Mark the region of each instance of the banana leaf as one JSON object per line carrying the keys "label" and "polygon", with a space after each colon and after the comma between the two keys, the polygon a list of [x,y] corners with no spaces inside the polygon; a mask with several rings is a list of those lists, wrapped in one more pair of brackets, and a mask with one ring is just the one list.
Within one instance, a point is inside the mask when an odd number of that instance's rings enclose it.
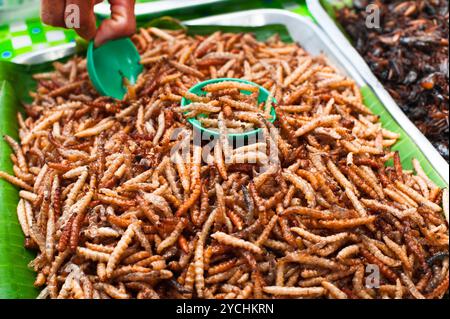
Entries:
{"label": "banana leaf", "polygon": [[[39,292],[33,285],[35,274],[27,265],[34,258],[35,254],[23,248],[24,237],[17,219],[16,208],[19,199],[18,188],[0,179],[0,299],[8,298],[12,299],[19,298],[35,298]],[[17,140],[18,136],[17,112],[22,110],[22,103],[29,103],[31,99],[28,93],[36,88],[36,84],[32,77],[34,73],[49,71],[52,66],[51,62],[32,66],[19,65],[9,62],[0,62],[0,133],[2,137],[6,133]],[[258,39],[263,41],[278,33],[285,42],[293,42],[287,30],[283,25],[269,25],[261,27],[192,26],[187,29],[188,33],[192,35],[201,35],[210,34],[219,30],[233,33],[246,32],[253,32]],[[12,173],[12,163],[10,159],[11,148],[0,138],[0,170]],[[167,17],[152,21],[146,25],[175,29],[185,28],[177,20]]]}

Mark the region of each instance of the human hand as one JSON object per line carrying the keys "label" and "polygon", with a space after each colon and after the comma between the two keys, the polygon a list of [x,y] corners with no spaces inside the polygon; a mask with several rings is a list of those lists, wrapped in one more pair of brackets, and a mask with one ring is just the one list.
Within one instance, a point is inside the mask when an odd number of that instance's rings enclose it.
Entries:
{"label": "human hand", "polygon": [[[111,18],[104,20],[98,29],[96,27],[96,18],[93,9],[94,5],[104,0],[41,0],[41,18],[44,23],[52,26],[68,28],[69,26],[75,30],[81,37],[90,40],[94,39],[95,45],[99,46],[110,40],[131,35],[135,32],[136,26],[136,22],[134,12],[134,8],[135,0],[109,0],[111,7]],[[73,19],[73,15],[79,13],[79,25],[75,27],[66,19]],[[73,9],[76,5],[78,9],[75,13]]]}

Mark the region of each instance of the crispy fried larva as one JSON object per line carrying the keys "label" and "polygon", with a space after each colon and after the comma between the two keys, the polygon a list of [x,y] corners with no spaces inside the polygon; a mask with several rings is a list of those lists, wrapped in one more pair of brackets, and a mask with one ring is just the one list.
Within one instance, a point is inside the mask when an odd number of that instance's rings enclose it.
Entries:
{"label": "crispy fried larva", "polygon": [[267,156],[265,153],[259,152],[249,152],[244,154],[240,153],[234,154],[229,157],[229,163],[237,163],[235,164],[244,163],[257,163],[261,165],[267,165],[269,161]]}
{"label": "crispy fried larva", "polygon": [[372,114],[371,110],[364,105],[360,100],[353,100],[336,93],[337,92],[332,92],[332,96],[335,100],[337,103],[344,104],[354,109],[356,112],[368,115]]}
{"label": "crispy fried larva", "polygon": [[222,144],[220,142],[215,145],[213,152],[214,152],[214,158],[215,164],[219,172],[219,173],[224,180],[227,180],[228,178],[227,168],[226,168],[224,159],[223,154]]}
{"label": "crispy fried larva", "polygon": [[302,136],[315,129],[319,127],[326,126],[340,120],[341,117],[338,115],[331,115],[327,116],[322,116],[314,119],[307,124],[303,126],[294,133],[298,137]]}
{"label": "crispy fried larva", "polygon": [[426,206],[432,210],[436,212],[440,212],[442,211],[442,207],[432,202],[418,193],[418,192],[397,180],[395,184],[397,188],[405,193],[418,203],[421,203]]}
{"label": "crispy fried larva", "polygon": [[220,101],[232,107],[233,108],[244,111],[257,112],[258,110],[256,106],[243,102],[236,101],[230,98],[226,97],[220,97],[219,100]]}
{"label": "crispy fried larva", "polygon": [[13,184],[21,188],[29,191],[33,191],[33,188],[25,182],[22,180],[5,172],[1,171],[0,172],[0,178],[4,179]]}
{"label": "crispy fried larva", "polygon": [[401,266],[401,262],[398,260],[393,259],[383,254],[374,242],[371,241],[373,240],[365,236],[363,236],[363,244],[369,252],[371,252],[374,256],[380,260],[386,265],[390,267],[397,267]]}
{"label": "crispy fried larva", "polygon": [[269,222],[259,237],[255,243],[258,246],[264,245],[264,244],[267,240],[269,237],[271,232],[275,226],[278,220],[278,215],[274,215]]}
{"label": "crispy fried larva", "polygon": [[277,107],[284,112],[291,113],[301,113],[310,111],[312,108],[312,106],[310,105],[284,105]]}
{"label": "crispy fried larva", "polygon": [[388,188],[383,189],[384,193],[390,198],[394,201],[395,201],[401,204],[401,205],[405,205],[409,207],[418,207],[418,204],[414,201],[407,195],[391,186],[386,187]]}
{"label": "crispy fried larva", "polygon": [[247,250],[256,254],[262,254],[263,252],[261,248],[254,244],[250,242],[234,237],[222,232],[217,232],[213,234],[210,236],[223,244]]}
{"label": "crispy fried larva", "polygon": [[301,264],[305,264],[329,269],[340,270],[345,269],[343,268],[345,267],[338,263],[328,259],[311,255],[301,252],[294,252],[287,255],[286,254],[285,260],[291,262],[296,262]]}
{"label": "crispy fried larva", "polygon": [[429,299],[440,298],[444,295],[447,290],[448,292],[449,282],[449,276],[448,271],[447,271],[444,278],[441,282],[431,293],[426,296]]}
{"label": "crispy fried larva", "polygon": [[283,171],[283,177],[289,181],[297,188],[301,190],[305,197],[308,203],[308,206],[312,208],[316,206],[316,199],[314,190],[308,182],[303,179],[299,176],[293,174],[287,171]]}
{"label": "crispy fried larva", "polygon": [[377,218],[376,216],[370,216],[366,217],[354,218],[349,219],[337,220],[324,220],[318,221],[313,225],[317,225],[318,228],[326,228],[330,229],[339,230],[350,228],[352,228],[363,225],[369,225],[373,223],[374,223]]}
{"label": "crispy fried larva", "polygon": [[205,283],[208,284],[217,284],[226,281],[232,277],[236,271],[236,269],[231,269],[220,273],[209,276],[206,278],[205,279]]}
{"label": "crispy fried larva", "polygon": [[52,260],[55,250],[55,237],[56,225],[54,208],[51,205],[48,210],[46,233],[45,248],[45,252],[48,260]]}
{"label": "crispy fried larva", "polygon": [[413,158],[412,161],[413,166],[417,174],[417,176],[421,177],[424,181],[425,180],[428,186],[431,190],[438,188],[434,182],[432,182],[423,170],[421,166],[419,161],[415,158]]}
{"label": "crispy fried larva", "polygon": [[383,190],[375,174],[372,169],[368,166],[362,165],[364,166],[358,167],[353,167],[353,168],[358,175],[364,180],[376,191],[378,196],[382,199],[384,199],[384,195]]}
{"label": "crispy fried larva", "polygon": [[192,192],[190,196],[178,209],[176,213],[176,217],[180,217],[185,214],[186,211],[191,208],[200,197],[201,193],[201,174],[200,169],[201,164],[202,146],[193,145],[193,160],[191,174],[191,180],[190,184],[192,188]]}
{"label": "crispy fried larva", "polygon": [[227,164],[230,160],[230,147],[227,132],[227,126],[226,126],[224,117],[223,112],[220,112],[218,116],[218,126],[220,135],[219,138],[219,143],[221,144],[221,148],[224,155],[225,161]]}
{"label": "crispy fried larva", "polygon": [[147,30],[154,35],[170,42],[176,41],[175,40],[175,38],[171,35],[165,31],[155,27],[152,27]]}
{"label": "crispy fried larva", "polygon": [[260,89],[256,86],[249,84],[242,83],[238,82],[226,81],[222,81],[224,82],[221,82],[210,84],[204,87],[203,86],[203,91],[208,92],[214,92],[227,89],[237,89],[245,91],[256,92],[260,91],[258,90]]}
{"label": "crispy fried larva", "polygon": [[254,288],[254,287],[252,283],[247,283],[246,285],[236,297],[236,299],[248,299],[252,292]]}
{"label": "crispy fried larva", "polygon": [[66,218],[67,219],[69,215],[70,209],[75,202],[78,195],[85,183],[89,174],[87,169],[86,168],[81,174],[70,191],[65,202],[63,214],[61,218],[64,222]]}
{"label": "crispy fried larva", "polygon": [[348,233],[340,233],[330,236],[324,237],[317,235],[314,234],[304,229],[297,227],[292,227],[291,230],[304,238],[310,241],[320,243],[332,243],[338,241],[339,241],[348,237]]}
{"label": "crispy fried larva", "polygon": [[157,250],[156,250],[158,254],[160,254],[166,249],[173,245],[181,234],[186,224],[184,219],[181,219],[179,223],[177,225],[172,233],[158,245]]}
{"label": "crispy fried larva", "polygon": [[131,297],[125,292],[124,292],[110,284],[102,283],[97,283],[93,286],[97,289],[102,290],[111,297],[115,299],[128,299]]}
{"label": "crispy fried larva", "polygon": [[4,140],[9,144],[17,158],[18,164],[21,171],[25,173],[28,173],[28,166],[23,152],[21,147],[19,145],[14,139],[7,135],[4,135]]}
{"label": "crispy fried larva", "polygon": [[92,199],[94,194],[92,189],[87,193],[77,202],[72,206],[70,210],[71,214],[75,216],[75,218],[72,224],[70,238],[69,242],[71,250],[75,250],[78,245],[80,233],[81,224],[82,224],[85,217],[88,206]]}
{"label": "crispy fried larva", "polygon": [[205,284],[204,273],[204,247],[207,236],[213,224],[217,217],[218,211],[216,208],[210,215],[203,226],[201,233],[199,233],[194,255],[194,260],[195,286],[197,294],[199,298],[203,297]]}
{"label": "crispy fried larva", "polygon": [[[276,165],[270,165],[269,168],[259,175],[253,178],[253,183],[256,189],[258,189],[266,182],[268,178],[275,175],[279,169],[280,168]],[[265,144],[253,144],[251,148],[249,147],[244,151],[250,151],[262,149],[262,146],[266,147],[267,144],[263,143]],[[234,153],[237,153],[237,150],[235,150]],[[258,146],[260,145],[261,147]]]}
{"label": "crispy fried larva", "polygon": [[204,77],[203,73],[202,73],[194,68],[188,66],[184,64],[181,64],[177,62],[173,61],[169,61],[170,64],[179,71],[185,74],[194,76],[201,79],[202,78]]}
{"label": "crispy fried larva", "polygon": [[401,246],[400,246],[392,240],[387,236],[383,236],[383,239],[386,244],[397,256],[402,262],[402,264],[407,270],[411,270],[412,266],[408,257],[406,253]]}
{"label": "crispy fried larva", "polygon": [[30,131],[21,141],[22,144],[27,144],[29,143],[35,138],[36,132],[43,130],[50,126],[54,123],[60,120],[60,118],[64,115],[64,111],[58,111],[60,112],[55,112],[43,120]]}
{"label": "crispy fried larva", "polygon": [[368,260],[369,262],[374,264],[378,266],[380,270],[380,271],[385,277],[393,282],[394,282],[398,279],[398,275],[376,257],[370,253],[370,252],[363,248],[360,251],[362,256]]}
{"label": "crispy fried larva", "polygon": [[291,83],[295,82],[307,69],[312,63],[312,59],[309,57],[303,58],[305,57],[301,58],[298,58],[298,66],[285,80],[283,84],[284,87],[288,87]]}
{"label": "crispy fried larva", "polygon": [[319,297],[325,294],[326,290],[321,287],[310,287],[306,288],[296,287],[289,287],[271,286],[263,287],[263,291],[268,294],[280,296],[285,296],[310,298],[314,298]]}
{"label": "crispy fried larva", "polygon": [[332,214],[331,212],[318,210],[319,209],[314,209],[306,207],[298,206],[292,206],[285,209],[282,213],[282,215],[287,215],[296,214],[316,219],[332,219],[336,218],[336,215]]}
{"label": "crispy fried larva", "polygon": [[411,294],[412,295],[417,299],[425,299],[425,298],[418,290],[414,284],[411,280],[406,274],[402,273],[400,276],[402,281],[405,285]]}
{"label": "crispy fried larva", "polygon": [[343,291],[334,285],[334,284],[327,281],[324,281],[321,283],[324,288],[327,289],[328,292],[333,298],[338,299],[347,299],[348,297]]}
{"label": "crispy fried larva", "polygon": [[100,122],[95,126],[91,128],[87,129],[86,129],[75,134],[76,137],[82,138],[94,136],[98,135],[102,132],[111,128],[115,123],[112,119],[105,119]]}
{"label": "crispy fried larva", "polygon": [[387,205],[375,200],[363,199],[362,198],[362,203],[367,207],[373,210],[379,210],[387,212],[400,219],[404,218],[405,216],[404,211],[401,211],[394,207]]}
{"label": "crispy fried larva", "polygon": [[358,253],[359,253],[359,246],[355,244],[356,245],[351,245],[346,247],[339,251],[339,252],[336,257],[337,259],[342,260],[349,258],[349,257]]}
{"label": "crispy fried larva", "polygon": [[94,244],[89,242],[85,242],[85,244],[86,248],[97,251],[107,253],[109,254],[113,252],[114,248],[110,246],[107,246],[99,244]]}
{"label": "crispy fried larva", "polygon": [[183,112],[188,111],[194,111],[200,113],[217,113],[221,111],[221,108],[210,103],[207,103],[196,102],[189,104],[179,110]]}
{"label": "crispy fried larva", "polygon": [[87,259],[88,259],[100,262],[107,262],[109,259],[111,254],[100,252],[86,248],[82,247],[78,247],[77,250],[77,254]]}
{"label": "crispy fried larva", "polygon": [[29,237],[30,235],[30,227],[28,223],[27,216],[26,217],[25,203],[23,199],[22,198],[19,202],[17,206],[17,212],[18,220],[21,226],[22,230],[23,234],[24,232],[25,237]]}
{"label": "crispy fried larva", "polygon": [[327,166],[330,171],[334,177],[339,183],[343,187],[345,188],[345,193],[352,203],[355,209],[357,210],[361,217],[363,217],[367,216],[367,213],[365,209],[357,197],[358,193],[356,189],[339,170],[333,162],[329,160],[327,163]]}
{"label": "crispy fried larva", "polygon": [[263,245],[271,249],[284,252],[288,252],[292,250],[294,248],[288,244],[284,242],[279,241],[270,239],[267,239],[264,243]]}

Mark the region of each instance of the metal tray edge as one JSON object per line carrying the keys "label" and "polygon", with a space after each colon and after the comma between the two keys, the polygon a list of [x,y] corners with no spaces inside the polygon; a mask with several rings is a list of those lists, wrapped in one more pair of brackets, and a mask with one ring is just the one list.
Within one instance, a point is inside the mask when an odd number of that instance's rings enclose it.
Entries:
{"label": "metal tray edge", "polygon": [[[143,3],[137,3],[135,6],[135,12],[136,16],[153,14],[166,12],[168,11],[192,8],[197,6],[210,5],[230,0],[185,0],[181,1],[177,0],[165,0],[167,1],[162,1]],[[110,4],[103,2],[94,7],[94,13],[101,16],[105,17],[110,15]]]}

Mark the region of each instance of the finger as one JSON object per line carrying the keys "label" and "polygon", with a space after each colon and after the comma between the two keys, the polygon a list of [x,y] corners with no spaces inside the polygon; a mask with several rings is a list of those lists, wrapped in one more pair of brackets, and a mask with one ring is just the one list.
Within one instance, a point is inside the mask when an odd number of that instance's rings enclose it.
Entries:
{"label": "finger", "polygon": [[42,0],[41,7],[41,18],[43,23],[49,25],[57,27],[65,27],[64,17],[65,7],[65,0]]}
{"label": "finger", "polygon": [[111,18],[104,21],[100,26],[96,35],[95,40],[95,45],[99,46],[106,42],[110,40],[128,36],[132,35],[136,29],[136,22],[134,12],[134,0],[109,0],[111,7]]}
{"label": "finger", "polygon": [[77,15],[79,12],[79,23],[74,28],[78,35],[85,39],[89,40],[94,38],[96,33],[96,18],[93,9],[94,4],[93,0],[66,0],[66,7],[65,18],[70,18],[70,14],[74,14],[73,7],[69,6],[78,6]]}

